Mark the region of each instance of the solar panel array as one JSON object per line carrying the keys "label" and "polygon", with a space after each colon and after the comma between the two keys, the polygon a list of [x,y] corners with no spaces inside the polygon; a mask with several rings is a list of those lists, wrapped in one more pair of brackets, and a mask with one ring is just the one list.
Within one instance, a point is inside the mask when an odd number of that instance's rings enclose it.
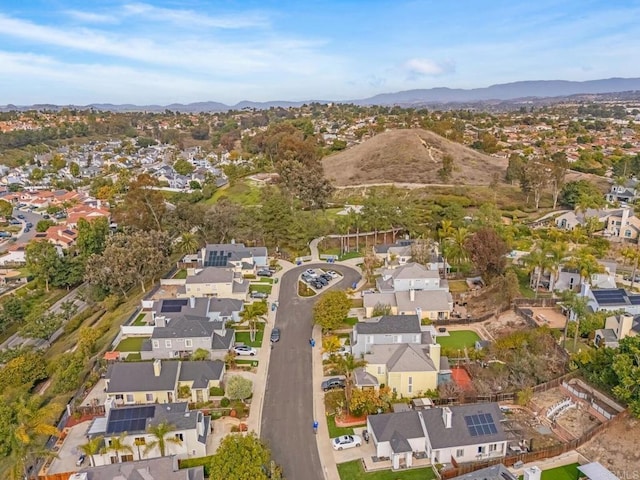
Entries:
{"label": "solar panel array", "polygon": [[598,303],[602,305],[607,304],[626,304],[626,292],[622,289],[614,289],[610,290],[608,289],[606,290],[593,290],[593,294]]}
{"label": "solar panel array", "polygon": [[469,432],[472,437],[497,434],[497,428],[491,414],[479,414],[475,415],[469,415],[464,417]]}
{"label": "solar panel array", "polygon": [[143,406],[145,407],[125,408],[117,408],[111,409],[106,434],[116,434],[126,432],[145,431],[147,419],[153,417],[155,412],[155,406]]}
{"label": "solar panel array", "polygon": [[163,301],[161,309],[161,313],[177,313],[181,312],[182,308],[188,304],[189,300],[187,299],[179,299],[173,300],[169,299]]}
{"label": "solar panel array", "polygon": [[213,250],[214,251],[209,251],[207,257],[205,261],[205,266],[221,267],[227,265],[228,258],[230,257],[232,253],[223,251]]}

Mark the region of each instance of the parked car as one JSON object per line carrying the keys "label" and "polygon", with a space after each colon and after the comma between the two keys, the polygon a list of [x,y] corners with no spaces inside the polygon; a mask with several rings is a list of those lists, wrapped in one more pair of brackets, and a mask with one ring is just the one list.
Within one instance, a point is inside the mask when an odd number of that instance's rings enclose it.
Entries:
{"label": "parked car", "polygon": [[27,228],[31,228],[33,227],[33,223],[29,222],[27,222],[26,225]]}
{"label": "parked car", "polygon": [[264,292],[257,291],[253,291],[250,293],[250,297],[256,299],[266,299],[268,296],[268,294]]}
{"label": "parked car", "polygon": [[322,382],[321,387],[324,392],[334,389],[343,388],[345,388],[345,380],[341,378],[337,377],[333,377]]}
{"label": "parked car", "polygon": [[303,273],[308,275],[314,278],[318,276],[316,272],[312,269],[308,269]]}
{"label": "parked car", "polygon": [[316,280],[311,282],[310,282],[313,287],[317,289],[322,289],[324,285],[320,282]]}
{"label": "parked car", "polygon": [[257,354],[257,350],[254,348],[249,346],[243,345],[237,345],[239,346],[234,346],[232,349],[237,355],[242,356],[254,356]]}
{"label": "parked car", "polygon": [[77,460],[76,462],[76,466],[81,466],[84,462],[86,458],[86,456],[85,454],[81,454]]}
{"label": "parked car", "polygon": [[334,279],[339,277],[340,275],[336,272],[332,270],[330,271],[325,272]]}
{"label": "parked car", "polygon": [[335,450],[341,450],[354,447],[358,447],[362,445],[362,440],[360,436],[356,435],[342,435],[331,440],[332,446]]}
{"label": "parked car", "polygon": [[270,277],[274,274],[269,270],[265,269],[261,270],[260,269],[257,273],[257,276],[264,277]]}
{"label": "parked car", "polygon": [[320,278],[322,278],[328,281],[329,282],[334,278],[325,273],[320,275]]}
{"label": "parked car", "polygon": [[25,219],[25,216],[23,214],[19,214],[18,213],[17,218],[21,219]]}
{"label": "parked car", "polygon": [[302,274],[301,277],[303,281],[308,282],[312,281],[316,278],[312,276],[305,272],[305,273]]}
{"label": "parked car", "polygon": [[321,276],[319,276],[316,278],[316,282],[318,282],[322,284],[324,286],[328,285],[329,282]]}
{"label": "parked car", "polygon": [[274,342],[278,342],[280,339],[280,329],[276,327],[272,330],[270,337],[270,341],[276,343]]}
{"label": "parked car", "polygon": [[0,238],[8,238],[12,237],[12,236],[11,232],[5,231],[0,231]]}

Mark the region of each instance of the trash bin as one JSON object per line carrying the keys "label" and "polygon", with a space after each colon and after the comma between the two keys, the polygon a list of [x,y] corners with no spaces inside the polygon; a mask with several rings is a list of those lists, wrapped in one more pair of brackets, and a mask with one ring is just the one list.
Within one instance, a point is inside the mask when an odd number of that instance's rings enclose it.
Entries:
{"label": "trash bin", "polygon": [[363,433],[363,438],[367,444],[368,442],[369,444],[369,432],[366,430],[364,430]]}
{"label": "trash bin", "polygon": [[280,278],[275,278],[273,283],[276,284],[278,283],[279,279]]}
{"label": "trash bin", "polygon": [[276,309],[276,305],[277,304],[273,303],[271,305],[271,311],[275,311]]}

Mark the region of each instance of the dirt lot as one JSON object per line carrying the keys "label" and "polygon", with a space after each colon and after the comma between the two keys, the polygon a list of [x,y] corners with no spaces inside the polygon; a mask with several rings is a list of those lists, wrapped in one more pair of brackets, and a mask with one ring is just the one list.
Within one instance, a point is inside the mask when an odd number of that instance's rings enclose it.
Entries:
{"label": "dirt lot", "polygon": [[534,320],[541,326],[547,326],[553,329],[564,329],[566,321],[566,317],[562,314],[560,310],[556,308],[548,308],[530,307],[526,307],[534,311]]}
{"label": "dirt lot", "polygon": [[[584,403],[577,402],[577,407],[569,409],[556,418],[556,423],[576,438],[577,438],[601,423],[595,417],[586,411],[587,407]],[[532,401],[538,409],[539,416],[544,417],[549,407],[569,397],[568,393],[559,387],[547,391],[535,394]]]}
{"label": "dirt lot", "polygon": [[528,326],[523,319],[511,310],[504,312],[497,318],[494,317],[479,324],[490,333],[491,336],[495,338],[506,335],[519,330],[527,329]]}
{"label": "dirt lot", "polygon": [[548,428],[540,424],[539,420],[535,417],[533,413],[525,409],[515,408],[505,415],[505,420],[504,427],[511,440],[527,440],[527,442],[533,439],[534,448],[537,450],[559,445],[561,442]]}
{"label": "dirt lot", "polygon": [[577,450],[591,461],[598,461],[621,478],[632,479],[640,479],[640,450],[637,444],[640,437],[640,420],[631,418],[623,418],[618,422],[614,423],[605,431]]}

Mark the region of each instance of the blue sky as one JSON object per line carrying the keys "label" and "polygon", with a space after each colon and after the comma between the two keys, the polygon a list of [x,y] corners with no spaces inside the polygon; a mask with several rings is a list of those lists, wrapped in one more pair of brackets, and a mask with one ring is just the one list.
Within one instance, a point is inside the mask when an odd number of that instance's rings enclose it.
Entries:
{"label": "blue sky", "polygon": [[215,100],[231,104],[246,99],[254,101],[364,98],[378,93],[429,87],[473,88],[521,80],[554,79],[578,80],[640,76],[638,49],[640,42],[640,1],[542,0],[439,0],[429,1],[325,0],[265,1],[249,0],[150,0],[144,1],[3,0],[0,9],[0,104],[65,103],[83,104],[104,102],[148,104]]}

